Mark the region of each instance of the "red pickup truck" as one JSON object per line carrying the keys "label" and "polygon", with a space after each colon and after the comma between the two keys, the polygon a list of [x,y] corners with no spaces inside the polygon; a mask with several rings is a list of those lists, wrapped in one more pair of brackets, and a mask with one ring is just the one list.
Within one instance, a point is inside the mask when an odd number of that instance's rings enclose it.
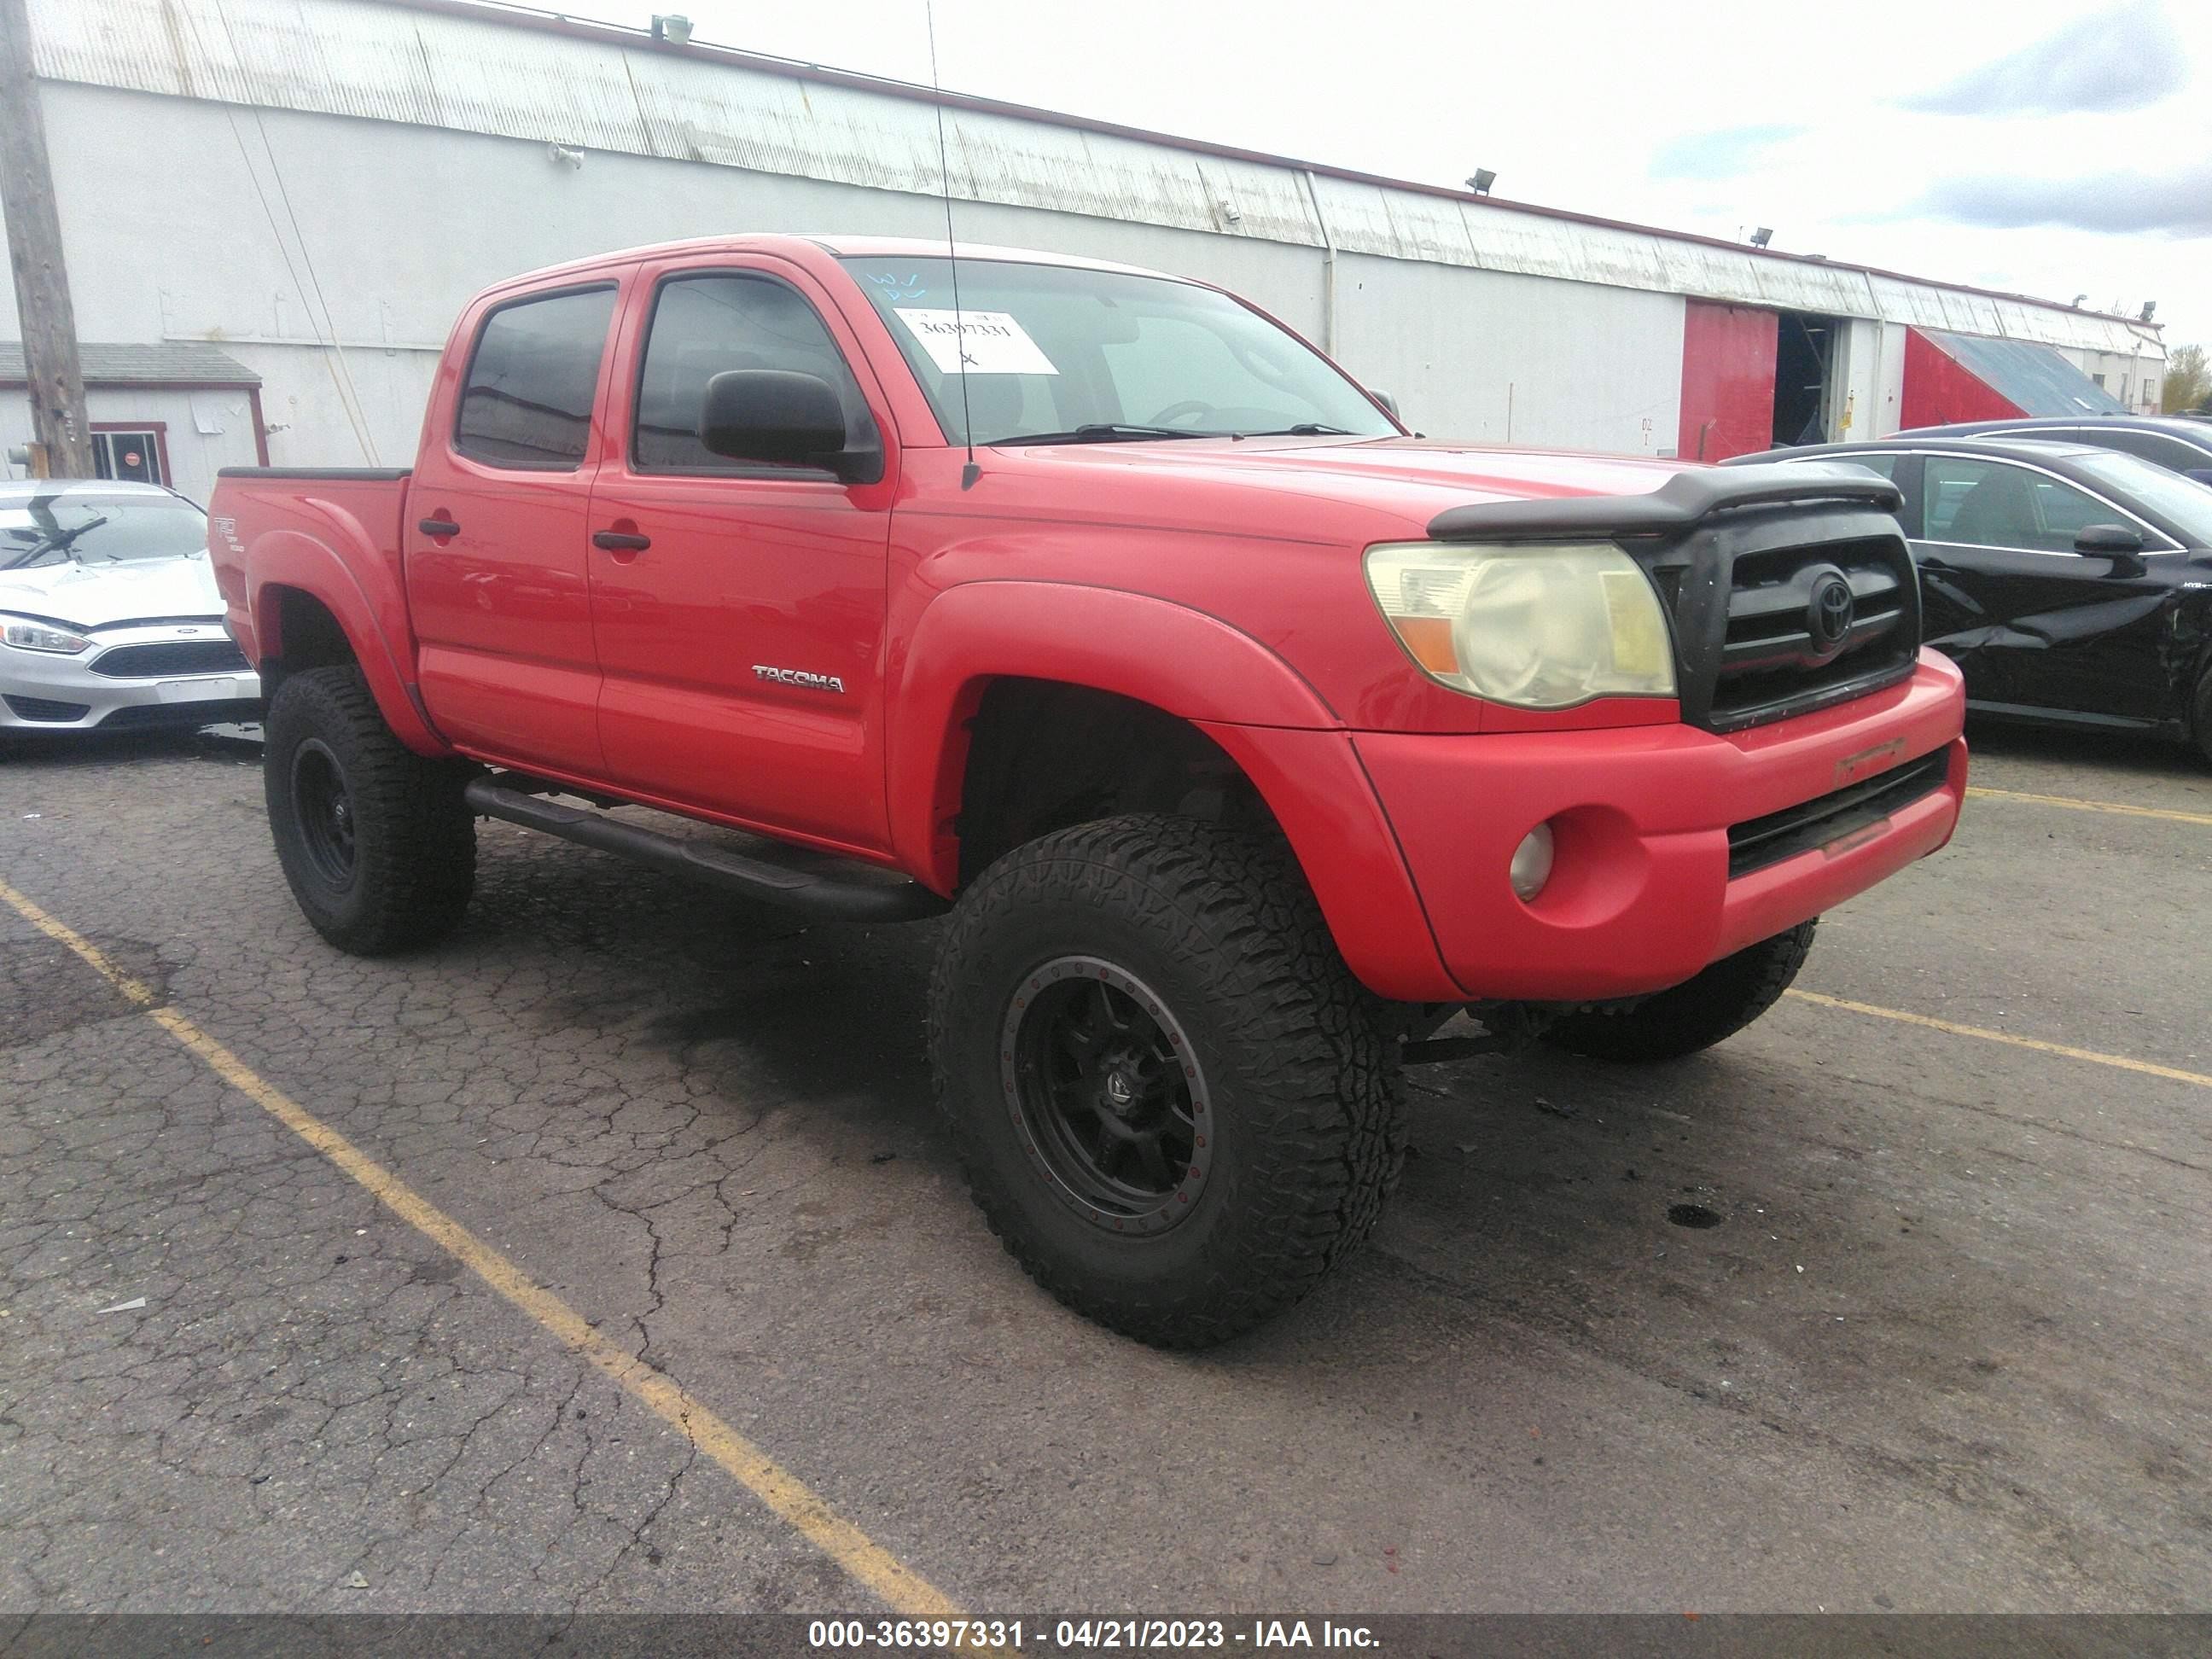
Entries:
{"label": "red pickup truck", "polygon": [[[210,538],[231,629],[267,687],[265,793],[277,854],[307,919],[336,946],[368,954],[422,945],[453,927],[471,894],[477,817],[505,818],[811,915],[867,923],[944,915],[928,1002],[936,1090],[988,1224],[1037,1280],[1077,1309],[1146,1341],[1197,1346],[1241,1330],[1303,1294],[1370,1228],[1403,1155],[1401,1066],[1534,1039],[1614,1061],[1663,1060],[1721,1041],[1770,1007],[1800,968],[1818,914],[1946,842],[1966,787],[1959,673],[1920,645],[1919,592],[1887,479],[1849,465],[1729,469],[1420,441],[1372,394],[1259,310],[1210,285],[1056,255],[878,240],[757,235],[635,249],[527,275],[477,298],[451,335],[411,471],[231,470],[216,489]],[[1436,1036],[1462,1010],[1480,1036]]]}

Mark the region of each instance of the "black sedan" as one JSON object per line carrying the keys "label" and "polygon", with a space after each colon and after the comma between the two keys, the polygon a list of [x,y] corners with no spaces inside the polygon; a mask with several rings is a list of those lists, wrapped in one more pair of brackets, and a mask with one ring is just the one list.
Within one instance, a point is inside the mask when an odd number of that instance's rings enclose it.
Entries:
{"label": "black sedan", "polygon": [[1905,495],[1900,517],[1921,572],[1924,639],[1960,663],[1972,708],[1987,714],[2047,723],[2149,731],[2191,741],[2212,761],[2212,488],[2128,454],[2106,449],[2027,441],[1903,434],[1888,440],[1810,447],[1736,459],[1735,463],[1850,460],[1893,477]]}
{"label": "black sedan", "polygon": [[2212,422],[2190,416],[2112,416],[2022,417],[1906,429],[1897,436],[1917,439],[1976,436],[2002,436],[2084,446],[2128,453],[2203,483],[2212,483]]}

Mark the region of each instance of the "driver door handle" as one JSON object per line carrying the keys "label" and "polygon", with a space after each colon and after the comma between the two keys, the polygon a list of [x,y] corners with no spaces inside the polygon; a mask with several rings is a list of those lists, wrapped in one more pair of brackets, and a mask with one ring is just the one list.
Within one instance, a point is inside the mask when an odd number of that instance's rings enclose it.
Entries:
{"label": "driver door handle", "polygon": [[609,530],[603,530],[594,533],[592,538],[594,545],[605,550],[637,552],[650,549],[650,538],[641,534]]}
{"label": "driver door handle", "polygon": [[418,531],[424,535],[437,538],[449,538],[459,534],[460,527],[458,523],[447,519],[433,517],[422,520],[418,524]]}

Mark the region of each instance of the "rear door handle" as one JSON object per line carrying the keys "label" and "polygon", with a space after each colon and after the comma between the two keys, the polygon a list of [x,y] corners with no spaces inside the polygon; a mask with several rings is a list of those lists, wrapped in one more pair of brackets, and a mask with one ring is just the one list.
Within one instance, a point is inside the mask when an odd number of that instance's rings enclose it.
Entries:
{"label": "rear door handle", "polygon": [[649,537],[641,534],[609,530],[605,530],[594,533],[592,538],[594,545],[605,550],[637,552],[649,549],[651,543]]}
{"label": "rear door handle", "polygon": [[418,522],[418,530],[424,535],[437,538],[449,538],[459,534],[460,527],[457,522],[440,518],[426,518]]}

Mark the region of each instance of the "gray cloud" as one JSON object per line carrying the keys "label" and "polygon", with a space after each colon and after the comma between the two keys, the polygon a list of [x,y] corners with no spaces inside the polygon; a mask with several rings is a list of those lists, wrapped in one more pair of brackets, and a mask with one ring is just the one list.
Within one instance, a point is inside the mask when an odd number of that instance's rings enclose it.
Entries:
{"label": "gray cloud", "polygon": [[2212,158],[2170,173],[2113,172],[2055,180],[2026,176],[1978,176],[1944,180],[1893,217],[1935,217],[1966,224],[2000,228],[2054,226],[2115,234],[2163,233],[2172,237],[2212,236]]}
{"label": "gray cloud", "polygon": [[2189,74],[2182,43],[2160,0],[2137,0],[2133,3],[2083,19],[2003,57],[1971,70],[1942,85],[1898,100],[1903,108],[1924,112],[1960,115],[2003,116],[2077,112],[2118,112],[2146,107],[2186,87]]}
{"label": "gray cloud", "polygon": [[1746,172],[1766,150],[1808,130],[1801,125],[1750,125],[1686,135],[1663,146],[1652,159],[1648,170],[1653,178],[1707,180],[1731,179]]}

